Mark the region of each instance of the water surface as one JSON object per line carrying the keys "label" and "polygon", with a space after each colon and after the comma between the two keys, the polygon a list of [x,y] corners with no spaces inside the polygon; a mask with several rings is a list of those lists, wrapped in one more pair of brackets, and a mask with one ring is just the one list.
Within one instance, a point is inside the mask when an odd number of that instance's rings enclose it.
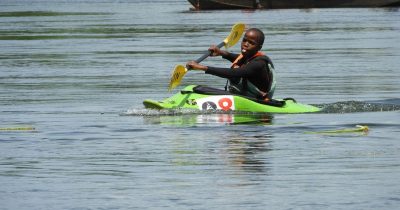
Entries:
{"label": "water surface", "polygon": [[[92,1],[6,0],[0,2],[0,128],[34,128],[34,130],[0,130],[0,209],[266,209],[394,209],[399,205],[400,195],[398,180],[400,174],[399,159],[399,106],[400,14],[398,9],[340,9],[190,12],[187,1]],[[147,98],[162,99],[171,95],[166,89],[173,66],[199,57],[210,44],[218,43],[227,36],[233,24],[239,21],[263,29],[267,38],[263,48],[275,64],[278,80],[276,98],[293,97],[299,102],[317,105],[326,108],[323,113],[286,115],[281,114],[270,115],[223,113],[160,112],[143,109],[142,101]],[[196,72],[188,72],[181,86],[192,84],[210,85],[223,88],[225,80]],[[369,132],[327,134],[322,131],[355,128],[356,125],[368,125]],[[203,62],[208,65],[229,66],[228,62],[215,58],[210,58]],[[240,47],[236,46],[230,50],[237,51]]]}

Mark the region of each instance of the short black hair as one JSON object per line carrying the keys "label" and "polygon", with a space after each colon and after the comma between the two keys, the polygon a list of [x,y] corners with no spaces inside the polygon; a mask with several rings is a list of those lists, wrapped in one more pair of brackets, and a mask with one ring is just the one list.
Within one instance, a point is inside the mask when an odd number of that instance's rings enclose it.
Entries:
{"label": "short black hair", "polygon": [[264,34],[260,29],[256,28],[251,28],[249,29],[248,30],[248,31],[252,31],[256,32],[258,36],[258,40],[257,40],[259,45],[262,46],[264,42],[265,36]]}

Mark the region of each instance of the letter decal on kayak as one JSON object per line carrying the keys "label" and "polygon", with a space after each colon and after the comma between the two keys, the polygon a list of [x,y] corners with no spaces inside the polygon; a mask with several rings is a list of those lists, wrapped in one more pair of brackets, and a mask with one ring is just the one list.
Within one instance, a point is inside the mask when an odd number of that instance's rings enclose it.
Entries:
{"label": "letter decal on kayak", "polygon": [[233,96],[229,95],[221,95],[217,96],[211,96],[203,98],[197,99],[196,100],[198,107],[201,110],[222,110],[224,111],[235,110]]}
{"label": "letter decal on kayak", "polygon": [[207,101],[207,102],[202,103],[202,110],[217,110],[217,106],[214,102],[210,101]]}

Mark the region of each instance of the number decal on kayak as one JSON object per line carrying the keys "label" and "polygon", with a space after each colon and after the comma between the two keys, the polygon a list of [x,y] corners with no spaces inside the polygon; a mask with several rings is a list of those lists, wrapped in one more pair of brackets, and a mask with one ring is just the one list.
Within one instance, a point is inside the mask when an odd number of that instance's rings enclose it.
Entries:
{"label": "number decal on kayak", "polygon": [[200,110],[222,110],[224,111],[235,110],[233,96],[229,95],[222,95],[218,96],[210,96],[205,98],[197,99],[196,100],[198,106]]}
{"label": "number decal on kayak", "polygon": [[221,98],[218,102],[218,104],[221,108],[222,110],[226,111],[231,110],[232,105],[233,103],[231,99],[229,98]]}

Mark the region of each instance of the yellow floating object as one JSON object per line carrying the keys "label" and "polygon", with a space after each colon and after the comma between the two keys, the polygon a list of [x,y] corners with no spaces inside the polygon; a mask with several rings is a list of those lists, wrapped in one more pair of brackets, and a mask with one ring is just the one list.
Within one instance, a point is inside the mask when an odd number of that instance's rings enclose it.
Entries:
{"label": "yellow floating object", "polygon": [[0,131],[33,131],[36,129],[33,127],[9,127],[1,128],[0,126]]}
{"label": "yellow floating object", "polygon": [[306,132],[304,133],[311,134],[333,134],[350,133],[362,132],[367,133],[369,131],[369,127],[365,125],[356,125],[356,127],[354,128],[341,129],[335,130],[320,131],[314,132]]}

